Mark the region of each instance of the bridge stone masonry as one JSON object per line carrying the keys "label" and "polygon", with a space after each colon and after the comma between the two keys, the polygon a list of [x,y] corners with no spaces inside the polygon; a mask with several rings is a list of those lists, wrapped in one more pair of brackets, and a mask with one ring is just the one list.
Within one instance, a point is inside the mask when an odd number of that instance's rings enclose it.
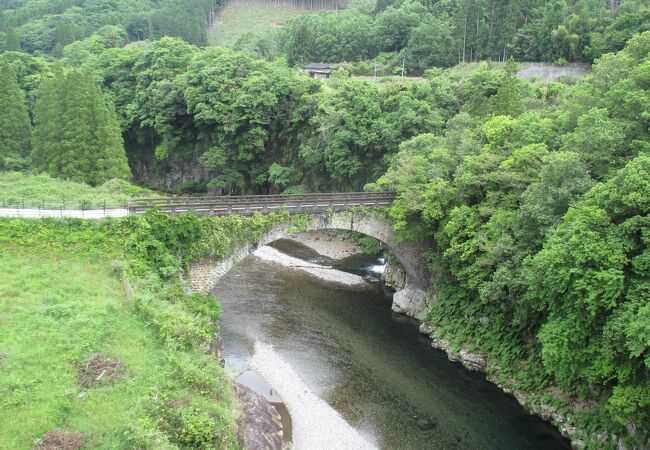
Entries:
{"label": "bridge stone masonry", "polygon": [[[292,213],[310,213],[312,218],[303,231],[311,231],[333,229],[355,231],[378,239],[398,259],[406,274],[405,286],[396,292],[393,298],[393,310],[423,320],[428,312],[427,299],[432,297],[431,292],[427,295],[430,278],[424,254],[429,245],[425,242],[395,242],[391,220],[366,210],[379,207],[389,207],[393,202],[396,194],[387,192],[373,193],[317,194],[187,198],[134,200],[128,204],[129,214],[142,214],[154,207],[170,214],[181,214],[190,210],[199,215],[223,215],[230,214],[251,215],[257,212],[264,214],[286,210]],[[190,268],[190,286],[193,291],[208,292],[213,289],[219,279],[235,266],[240,261],[260,247],[282,238],[289,237],[292,231],[290,224],[282,224],[267,233],[257,242],[248,242],[236,249],[231,256],[221,261],[206,259],[194,263]]]}

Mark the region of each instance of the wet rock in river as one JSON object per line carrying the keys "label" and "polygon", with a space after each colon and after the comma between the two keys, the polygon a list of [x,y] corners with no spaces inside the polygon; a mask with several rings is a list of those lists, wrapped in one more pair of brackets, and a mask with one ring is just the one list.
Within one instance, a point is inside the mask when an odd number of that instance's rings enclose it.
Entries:
{"label": "wet rock in river", "polygon": [[435,427],[435,423],[427,419],[418,419],[416,422],[417,427],[422,431],[430,430],[431,429]]}
{"label": "wet rock in river", "polygon": [[422,322],[419,327],[419,332],[424,335],[430,337],[432,337],[435,331],[435,330],[434,326],[429,323],[425,322]]}
{"label": "wet rock in river", "polygon": [[285,443],[284,438],[283,428],[280,415],[276,409],[263,395],[255,393],[253,390],[239,383],[235,383],[235,390],[242,404],[244,412],[243,423],[241,423],[238,432],[238,439],[241,447],[250,450],[279,450],[283,449]]}

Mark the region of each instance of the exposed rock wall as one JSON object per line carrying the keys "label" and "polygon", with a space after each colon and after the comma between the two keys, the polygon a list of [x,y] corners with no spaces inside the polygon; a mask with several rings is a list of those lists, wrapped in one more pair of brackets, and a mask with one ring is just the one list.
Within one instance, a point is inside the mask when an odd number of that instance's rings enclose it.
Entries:
{"label": "exposed rock wall", "polygon": [[386,263],[384,271],[382,275],[382,281],[389,287],[395,290],[403,289],[406,285],[406,274],[403,268],[396,262],[389,258]]}
{"label": "exposed rock wall", "polygon": [[131,163],[131,169],[136,181],[168,191],[173,191],[178,186],[186,182],[193,181],[207,182],[210,178],[208,171],[200,164],[199,160],[200,154],[195,154],[193,158],[186,160],[176,160],[170,159],[162,160],[158,160],[153,157],[149,161],[138,160]]}

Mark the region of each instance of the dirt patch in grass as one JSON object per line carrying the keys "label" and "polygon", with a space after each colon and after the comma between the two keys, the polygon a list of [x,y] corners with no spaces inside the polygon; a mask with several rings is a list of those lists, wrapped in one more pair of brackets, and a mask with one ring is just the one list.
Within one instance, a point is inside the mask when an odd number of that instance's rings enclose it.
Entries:
{"label": "dirt patch in grass", "polygon": [[34,447],[34,450],[80,450],[84,445],[85,441],[84,434],[77,432],[67,432],[57,429],[55,429],[37,442]]}
{"label": "dirt patch in grass", "polygon": [[120,379],[125,373],[125,369],[122,360],[110,358],[102,354],[96,354],[77,367],[81,376],[81,385],[86,388],[91,388],[98,385],[103,385],[110,384]]}

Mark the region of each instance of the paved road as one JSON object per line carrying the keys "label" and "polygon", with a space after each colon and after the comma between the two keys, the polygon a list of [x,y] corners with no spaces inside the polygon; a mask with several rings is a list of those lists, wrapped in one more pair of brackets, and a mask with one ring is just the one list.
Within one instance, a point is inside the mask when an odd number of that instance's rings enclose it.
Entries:
{"label": "paved road", "polygon": [[28,209],[6,208],[0,208],[0,217],[42,218],[47,217],[65,217],[74,218],[97,219],[108,217],[123,217],[128,215],[128,209],[73,210],[67,210]]}

